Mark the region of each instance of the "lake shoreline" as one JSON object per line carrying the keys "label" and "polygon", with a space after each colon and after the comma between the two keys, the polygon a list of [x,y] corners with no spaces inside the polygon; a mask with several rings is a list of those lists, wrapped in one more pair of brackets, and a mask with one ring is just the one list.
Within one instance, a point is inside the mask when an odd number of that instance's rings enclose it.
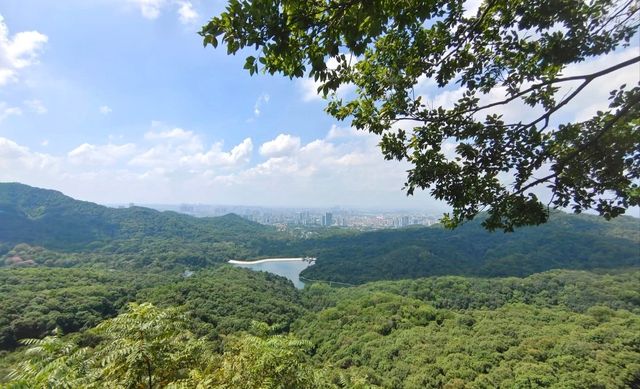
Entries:
{"label": "lake shoreline", "polygon": [[227,263],[238,265],[251,265],[264,263],[277,262],[300,262],[305,261],[310,262],[314,262],[316,258],[311,258],[300,257],[296,258],[273,258],[263,259],[252,261],[230,260]]}

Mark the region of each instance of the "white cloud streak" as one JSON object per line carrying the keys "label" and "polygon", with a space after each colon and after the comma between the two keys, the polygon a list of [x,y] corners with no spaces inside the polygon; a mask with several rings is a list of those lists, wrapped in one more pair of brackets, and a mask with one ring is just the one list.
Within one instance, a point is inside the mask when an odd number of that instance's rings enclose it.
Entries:
{"label": "white cloud streak", "polygon": [[107,115],[111,113],[112,111],[112,110],[109,106],[105,105],[99,107],[99,112],[104,115]]}
{"label": "white cloud streak", "polygon": [[25,107],[31,112],[35,113],[39,115],[45,114],[49,111],[48,110],[41,100],[34,99],[32,100],[25,100],[24,103]]}
{"label": "white cloud streak", "polygon": [[262,106],[267,104],[268,103],[269,103],[270,98],[269,94],[264,93],[259,96],[254,105],[254,114],[256,117],[260,116],[262,108]]}
{"label": "white cloud streak", "polygon": [[14,107],[10,106],[5,102],[0,102],[0,123],[11,116],[18,116],[22,115],[22,109],[18,107]]}

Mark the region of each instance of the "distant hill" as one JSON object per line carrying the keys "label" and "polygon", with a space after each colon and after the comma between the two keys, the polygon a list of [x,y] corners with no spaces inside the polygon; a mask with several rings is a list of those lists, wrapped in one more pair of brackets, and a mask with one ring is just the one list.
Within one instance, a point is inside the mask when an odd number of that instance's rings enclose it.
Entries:
{"label": "distant hill", "polygon": [[640,266],[640,219],[626,216],[607,221],[597,216],[568,214],[561,212],[553,212],[548,223],[543,225],[518,229],[514,233],[488,232],[480,226],[481,220],[474,220],[454,230],[446,230],[439,226],[377,231],[352,236],[305,242],[308,252],[318,257],[315,265],[304,270],[301,275],[311,279],[328,280],[357,284],[373,281],[448,275],[466,275],[489,277],[524,276],[552,269],[580,269],[613,268]]}
{"label": "distant hill", "polygon": [[482,228],[480,218],[451,231],[438,226],[333,235],[309,239],[296,239],[273,228],[249,221],[234,214],[217,217],[200,218],[168,211],[162,212],[142,207],[116,209],[73,199],[58,192],[15,183],[0,183],[0,263],[12,266],[70,266],[99,263],[114,267],[122,266],[140,268],[204,267],[230,259],[272,256],[314,256],[318,258],[315,265],[303,271],[302,276],[310,279],[335,281],[357,284],[373,281],[448,275],[458,275],[488,277],[524,276],[552,269],[580,269],[613,268],[640,266],[640,219],[625,216],[608,221],[596,216],[553,212],[549,222],[541,226],[521,228],[512,233],[488,232]]}
{"label": "distant hill", "polygon": [[214,218],[198,218],[174,212],[161,212],[143,207],[111,208],[88,202],[76,200],[57,191],[37,188],[17,183],[0,183],[0,242],[7,244],[25,243],[50,249],[67,251],[98,247],[108,242],[138,239],[172,239],[210,243],[241,240],[249,236],[267,237],[272,233],[272,229],[232,214]]}

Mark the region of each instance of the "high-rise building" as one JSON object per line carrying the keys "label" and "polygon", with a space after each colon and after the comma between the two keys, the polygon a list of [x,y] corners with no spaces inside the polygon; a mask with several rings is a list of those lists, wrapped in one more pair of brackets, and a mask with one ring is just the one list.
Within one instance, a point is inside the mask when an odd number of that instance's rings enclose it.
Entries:
{"label": "high-rise building", "polygon": [[323,217],[323,223],[321,223],[325,226],[331,226],[333,223],[332,213],[327,212]]}

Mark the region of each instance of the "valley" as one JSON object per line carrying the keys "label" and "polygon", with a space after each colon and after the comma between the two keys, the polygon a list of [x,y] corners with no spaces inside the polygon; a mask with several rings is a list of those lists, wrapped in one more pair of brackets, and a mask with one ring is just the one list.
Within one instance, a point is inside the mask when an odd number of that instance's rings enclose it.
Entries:
{"label": "valley", "polygon": [[[40,386],[54,378],[48,371],[57,365],[57,379],[73,387],[88,387],[97,376],[124,385],[147,377],[129,370],[129,376],[114,376],[100,367],[108,353],[126,352],[118,342],[136,342],[136,333],[107,334],[100,329],[131,319],[132,328],[146,328],[151,345],[169,322],[150,318],[176,315],[171,338],[157,338],[158,345],[169,342],[173,348],[154,351],[153,358],[166,372],[152,377],[162,387],[181,381],[191,388],[208,381],[214,387],[238,379],[259,383],[263,379],[293,380],[289,387],[332,387],[339,388],[512,387],[631,387],[640,381],[638,334],[640,330],[640,259],[637,218],[623,217],[607,222],[592,216],[554,213],[549,225],[521,229],[511,234],[485,232],[475,220],[451,232],[439,226],[362,232],[302,240],[233,215],[207,219],[141,208],[113,209],[74,200],[56,192],[14,184],[0,184],[0,238],[3,266],[0,270],[0,379],[5,387]],[[66,356],[56,349],[33,351],[34,343],[25,339],[42,338],[73,350]],[[297,265],[278,276],[270,266]],[[238,266],[236,258],[260,258]],[[123,359],[117,369],[132,369]],[[186,366],[175,352],[191,359]],[[75,361],[76,352],[90,357]],[[312,266],[303,258],[318,257]],[[255,370],[263,362],[273,367]],[[27,377],[22,371],[42,371]],[[233,368],[242,359],[244,368]],[[292,372],[283,366],[297,366]]]}

